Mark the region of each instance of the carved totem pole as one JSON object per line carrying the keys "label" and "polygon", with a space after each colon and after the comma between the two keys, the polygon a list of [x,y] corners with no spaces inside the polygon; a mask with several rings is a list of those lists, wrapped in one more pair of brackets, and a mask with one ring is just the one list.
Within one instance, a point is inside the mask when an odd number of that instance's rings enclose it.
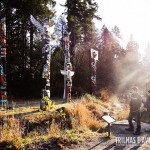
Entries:
{"label": "carved totem pole", "polygon": [[40,33],[41,33],[42,39],[42,53],[43,69],[42,76],[44,84],[44,86],[42,92],[43,98],[47,96],[49,99],[50,97],[50,61],[51,57],[50,40],[50,23],[48,18],[44,19],[43,24],[42,22],[42,26],[31,14],[30,19],[33,25],[35,25]]}
{"label": "carved totem pole", "polygon": [[7,84],[6,79],[6,30],[5,17],[0,17],[0,102],[7,102],[7,95],[6,88]]}
{"label": "carved totem pole", "polygon": [[61,70],[61,74],[64,75],[64,92],[63,99],[66,99],[68,103],[69,102],[71,101],[71,97],[72,81],[72,77],[74,74],[74,72],[72,70],[72,65],[70,59],[70,41],[69,37],[70,33],[66,32],[66,34],[64,40],[65,44],[64,55],[65,59],[64,64],[64,70]]}
{"label": "carved totem pole", "polygon": [[93,49],[92,48],[90,52],[91,62],[91,94],[94,94],[95,96],[96,92],[96,62],[98,59],[98,51],[97,51]]}

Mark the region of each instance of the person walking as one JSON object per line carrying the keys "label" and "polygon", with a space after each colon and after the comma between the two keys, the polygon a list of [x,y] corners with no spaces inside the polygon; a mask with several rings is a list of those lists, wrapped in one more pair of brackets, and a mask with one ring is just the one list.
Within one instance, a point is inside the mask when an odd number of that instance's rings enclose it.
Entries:
{"label": "person walking", "polygon": [[[150,125],[150,90],[148,90],[147,93],[147,98],[145,104],[144,102],[144,107],[148,116],[148,122]],[[150,132],[150,130],[145,129],[147,130],[144,131]]]}
{"label": "person walking", "polygon": [[140,122],[141,116],[140,109],[142,102],[142,98],[139,94],[138,92],[138,88],[135,86],[133,87],[132,88],[131,95],[130,108],[129,117],[128,115],[129,128],[126,128],[126,131],[134,131],[133,121],[132,123],[133,118],[135,118],[137,125],[135,132],[132,133],[135,135],[140,135],[141,127],[141,120]]}

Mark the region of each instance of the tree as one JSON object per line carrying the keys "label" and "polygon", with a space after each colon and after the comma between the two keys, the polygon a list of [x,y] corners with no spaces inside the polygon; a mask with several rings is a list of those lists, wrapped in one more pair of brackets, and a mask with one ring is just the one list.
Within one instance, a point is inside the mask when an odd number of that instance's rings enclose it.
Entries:
{"label": "tree", "polygon": [[56,47],[53,54],[52,53],[51,64],[51,86],[52,84],[51,89],[51,95],[53,96],[62,97],[63,93],[64,82],[64,78],[62,74],[61,75],[60,70],[63,70],[64,66],[64,57],[62,47]]}
{"label": "tree", "polygon": [[[123,48],[121,47],[119,42],[113,34],[113,33],[109,31],[107,27],[104,25],[102,28],[101,36],[100,40],[98,44],[99,58],[99,60],[97,64],[97,90],[99,90],[103,88],[107,88],[113,92],[117,90],[119,83],[119,76],[117,75],[118,71],[117,65],[121,63],[120,59],[121,60],[124,57],[125,53]],[[119,27],[118,30],[119,32]]]}
{"label": "tree", "polygon": [[140,78],[139,74],[141,70],[140,57],[138,50],[138,46],[139,47],[137,42],[133,40],[133,38],[131,35],[129,42],[127,44],[126,52],[125,56],[122,60],[120,68],[121,66],[122,70],[122,78],[120,86],[120,89],[123,89],[131,87],[133,85],[139,85],[140,87],[140,83],[138,82],[139,76]]}
{"label": "tree", "polygon": [[78,43],[87,42],[91,41],[91,37],[93,29],[93,22],[92,22],[94,17],[98,18],[96,19],[101,19],[100,17],[95,15],[98,9],[98,6],[96,2],[93,1],[95,0],[83,0],[85,1],[77,0],[67,0],[65,6],[66,8],[67,6],[67,13],[68,29],[71,33],[71,37],[70,38],[72,42],[71,43],[71,48],[70,46],[71,52],[71,56],[74,56],[74,49],[76,44]]}
{"label": "tree", "polygon": [[97,64],[97,89],[101,89],[102,88],[107,87],[113,84],[112,82],[116,83],[114,81],[114,69],[113,71],[114,65],[114,58],[112,48],[112,43],[114,39],[113,39],[112,35],[108,29],[106,28],[108,27],[103,26],[102,31],[101,38],[101,42],[99,46],[99,60]]}
{"label": "tree", "polygon": [[149,88],[150,90],[150,66],[149,68],[150,64],[150,44],[148,41],[146,48],[145,47],[145,52],[142,60],[143,66],[141,67],[143,67],[140,74],[141,77],[140,80],[141,85],[143,85],[143,90],[144,88],[146,93]]}
{"label": "tree", "polygon": [[64,15],[60,15],[62,16],[59,16],[57,23],[57,27],[56,25],[57,29],[57,40],[59,44],[60,42],[60,45],[63,49],[64,47],[64,39],[63,41],[64,35],[67,29],[67,25],[66,21],[64,17]]}
{"label": "tree", "polygon": [[[30,14],[34,15],[34,17],[41,21],[46,17],[48,16],[52,19],[54,15],[54,11],[55,1],[53,0],[39,0],[37,4],[36,0],[29,1],[21,0],[15,0],[13,1],[9,0],[5,0],[7,1],[3,1],[3,3],[6,9],[5,8],[7,31],[7,71],[8,91],[13,91],[12,92],[12,94],[18,94],[23,96],[27,95],[34,96],[36,92],[37,93],[41,93],[38,88],[37,91],[34,87],[36,83],[40,85],[37,87],[40,87],[41,81],[36,79],[41,77],[42,66],[41,55],[41,41],[35,37],[37,32],[36,29],[31,23],[29,18]],[[48,3],[51,7],[47,7]],[[25,92],[29,92],[28,94]]]}
{"label": "tree", "polygon": [[[81,94],[89,91],[89,87],[88,89],[90,83],[89,78],[90,69],[88,64],[90,63],[89,60],[89,55],[90,49],[96,47],[97,39],[98,41],[96,30],[93,23],[93,18],[95,17],[100,20],[100,17],[95,15],[96,12],[98,8],[98,5],[92,0],[83,0],[85,1],[79,0],[67,0],[65,6],[68,10],[64,13],[67,15],[67,28],[65,27],[67,31],[71,32],[70,39],[71,43],[70,44],[71,62],[73,63],[73,71],[75,71],[75,75],[73,77],[73,94],[76,92],[80,92],[77,94]],[[61,33],[62,36],[63,34],[64,24],[64,20],[63,23],[60,17],[60,22],[59,26]],[[63,45],[61,42],[61,47],[63,47]]]}

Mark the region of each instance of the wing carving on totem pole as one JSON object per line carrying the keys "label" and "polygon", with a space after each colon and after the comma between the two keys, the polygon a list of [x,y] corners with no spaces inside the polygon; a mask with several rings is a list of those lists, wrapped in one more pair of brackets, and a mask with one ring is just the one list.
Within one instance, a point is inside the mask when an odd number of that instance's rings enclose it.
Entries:
{"label": "wing carving on totem pole", "polygon": [[63,75],[67,75],[67,78],[69,78],[73,76],[74,74],[74,72],[69,70],[65,71],[66,70],[61,70],[61,74]]}
{"label": "wing carving on totem pole", "polygon": [[30,16],[30,20],[34,26],[38,29],[39,32],[43,32],[43,29],[42,24],[40,24],[31,14]]}

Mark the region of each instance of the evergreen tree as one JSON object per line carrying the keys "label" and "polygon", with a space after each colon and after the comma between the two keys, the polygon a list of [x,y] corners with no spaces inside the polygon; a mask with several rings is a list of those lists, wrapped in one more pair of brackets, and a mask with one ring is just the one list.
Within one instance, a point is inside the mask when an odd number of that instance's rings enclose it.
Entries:
{"label": "evergreen tree", "polygon": [[67,13],[68,29],[71,33],[71,38],[70,38],[72,43],[71,44],[71,55],[74,55],[74,49],[76,44],[78,43],[87,42],[91,41],[91,37],[93,29],[93,22],[92,22],[94,17],[98,19],[102,19],[100,17],[95,15],[98,9],[98,6],[96,2],[93,1],[95,0],[67,0],[65,5],[67,8]]}
{"label": "evergreen tree", "polygon": [[134,41],[132,36],[131,35],[129,42],[127,43],[126,54],[124,58],[122,60],[122,64],[121,68],[123,68],[122,71],[122,75],[123,75],[122,79],[121,88],[128,88],[132,86],[133,85],[139,85],[138,81],[139,77],[139,72],[141,71],[140,56],[139,52],[138,51],[138,47],[139,47],[137,42]]}
{"label": "evergreen tree", "polygon": [[99,90],[103,88],[107,88],[112,91],[116,91],[117,88],[119,84],[119,76],[117,75],[118,71],[117,68],[117,64],[121,62],[120,61],[124,55],[124,51],[122,47],[120,45],[119,41],[114,37],[113,33],[109,31],[107,27],[105,25],[102,27],[102,31],[100,40],[98,44],[99,58],[99,60],[97,64],[97,90]]}
{"label": "evergreen tree", "polygon": [[[5,8],[7,31],[7,71],[8,91],[12,91],[12,94],[19,94],[19,96],[24,95],[22,96],[29,95],[34,96],[34,92],[41,94],[40,90],[38,93],[34,87],[35,82],[40,85],[41,84],[37,78],[41,78],[42,64],[41,57],[41,40],[40,42],[38,38],[36,38],[36,34],[37,32],[35,27],[31,24],[29,17],[31,13],[40,23],[46,17],[48,17],[52,19],[54,15],[54,11],[55,1],[53,0],[39,0],[37,4],[36,0],[29,1],[21,0],[14,0],[16,1],[6,0],[8,1],[3,1]],[[52,7],[47,8],[47,4]],[[7,93],[10,94],[10,92]]]}
{"label": "evergreen tree", "polygon": [[62,16],[59,16],[56,27],[57,27],[57,41],[64,50],[64,38],[63,40],[64,36],[64,35],[67,29],[67,25],[66,21],[64,17],[64,15],[60,15]]}
{"label": "evergreen tree", "polygon": [[51,64],[51,96],[62,97],[63,93],[64,85],[64,77],[60,72],[60,70],[63,70],[64,66],[64,56],[63,52],[62,47],[56,47],[53,54],[52,53]]}
{"label": "evergreen tree", "polygon": [[139,76],[141,77],[140,80],[140,84],[143,85],[143,89],[145,89],[145,93],[149,88],[150,90],[150,66],[149,68],[150,64],[150,43],[148,42],[144,52],[145,52],[143,56],[142,62],[143,64],[142,68],[143,67],[141,71]]}

